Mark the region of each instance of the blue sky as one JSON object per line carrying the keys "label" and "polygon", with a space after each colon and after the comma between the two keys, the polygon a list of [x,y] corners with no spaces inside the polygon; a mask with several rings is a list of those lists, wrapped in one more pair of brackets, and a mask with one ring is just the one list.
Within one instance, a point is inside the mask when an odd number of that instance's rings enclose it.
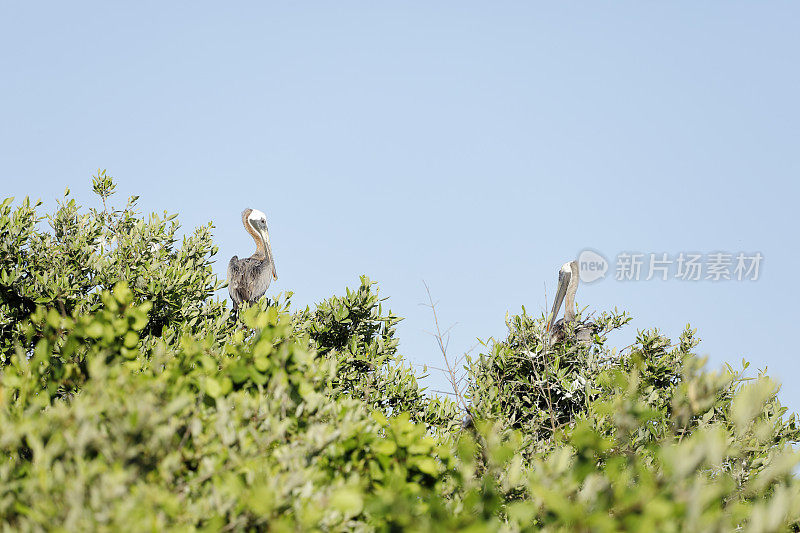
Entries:
{"label": "blue sky", "polygon": [[[588,246],[613,259],[619,252],[760,252],[764,257],[758,282],[604,281],[580,287],[577,302],[595,312],[616,307],[630,311],[635,322],[612,340],[621,347],[631,342],[637,329],[656,327],[675,338],[689,321],[697,329],[712,368],[746,358],[784,383],[782,398],[792,409],[800,409],[800,390],[792,387],[800,367],[794,335],[798,319],[798,182],[800,135],[800,45],[796,29],[800,5],[789,2],[621,2],[613,3],[432,2],[240,3],[223,8],[217,3],[15,3],[0,6],[0,196],[41,197],[50,208],[68,185],[80,200],[92,204],[88,178],[100,166],[118,178],[118,201],[137,193],[143,210],[178,212],[185,230],[212,221],[220,251],[216,270],[223,276],[229,256],[250,254],[252,242],[240,226],[240,210],[250,206],[267,212],[279,278],[269,292],[293,290],[295,305],[307,305],[357,284],[360,273],[377,280],[393,311],[405,318],[400,327],[401,350],[413,363],[442,365],[433,338],[423,279],[439,302],[440,320],[452,328],[452,354],[469,349],[477,340],[503,336],[505,312],[542,311],[560,265]],[[430,386],[447,388],[435,371]]]}

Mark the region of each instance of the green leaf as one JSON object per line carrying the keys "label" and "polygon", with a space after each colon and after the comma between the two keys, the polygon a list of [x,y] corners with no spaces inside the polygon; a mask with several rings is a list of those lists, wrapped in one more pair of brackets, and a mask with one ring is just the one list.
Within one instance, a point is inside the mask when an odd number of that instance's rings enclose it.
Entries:
{"label": "green leaf", "polygon": [[397,445],[392,441],[384,439],[381,439],[372,444],[372,447],[375,452],[382,455],[390,456],[394,454],[397,449]]}
{"label": "green leaf", "polygon": [[412,460],[418,469],[424,473],[428,474],[433,476],[438,474],[439,470],[439,466],[435,459],[431,457],[425,456],[414,456]]}
{"label": "green leaf", "polygon": [[205,379],[204,386],[205,392],[211,397],[217,399],[222,393],[222,388],[219,382],[214,379],[209,377]]}
{"label": "green leaf", "polygon": [[357,515],[362,511],[364,503],[361,493],[358,489],[347,487],[336,490],[333,495],[330,502],[332,507],[340,512],[347,517],[351,517]]}

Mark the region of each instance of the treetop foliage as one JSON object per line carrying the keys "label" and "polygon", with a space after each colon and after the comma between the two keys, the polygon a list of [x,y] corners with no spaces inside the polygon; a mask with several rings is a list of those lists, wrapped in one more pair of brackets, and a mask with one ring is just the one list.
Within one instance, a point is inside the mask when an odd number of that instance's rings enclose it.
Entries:
{"label": "treetop foliage", "polygon": [[211,223],[179,239],[176,215],[139,215],[134,196],[121,209],[113,208],[114,180],[103,170],[92,181],[102,207],[82,210],[67,193],[52,214],[39,215],[37,202],[5,200],[0,205],[0,529],[5,530],[307,530],[640,531],[761,531],[798,530],[800,487],[793,470],[799,459],[793,448],[800,438],[797,419],[778,402],[778,386],[763,373],[751,378],[729,366],[714,373],[693,351],[700,340],[689,326],[674,344],[656,330],[640,331],[635,343],[622,351],[608,346],[607,333],[626,326],[630,317],[615,310],[578,320],[595,324],[592,342],[549,344],[544,316],[509,316],[507,337],[483,343],[482,353],[466,358],[467,387],[455,392],[469,408],[474,424],[462,428],[463,411],[456,402],[428,394],[398,348],[396,326],[400,318],[391,312],[372,281],[363,275],[358,286],[305,309],[292,308],[291,293],[263,300],[234,314],[212,295],[225,284],[213,274],[214,247]]}

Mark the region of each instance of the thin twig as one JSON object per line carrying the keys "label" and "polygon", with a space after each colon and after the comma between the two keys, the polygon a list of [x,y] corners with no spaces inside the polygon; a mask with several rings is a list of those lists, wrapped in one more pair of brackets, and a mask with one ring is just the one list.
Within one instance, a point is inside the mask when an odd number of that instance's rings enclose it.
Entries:
{"label": "thin twig", "polygon": [[423,367],[440,371],[444,372],[448,371],[446,369],[422,363],[412,363],[414,362],[410,363],[412,366]]}
{"label": "thin twig", "polygon": [[458,396],[453,392],[444,391],[436,389],[435,389],[431,389],[432,392],[450,395],[454,396]]}
{"label": "thin twig", "polygon": [[[440,350],[444,360],[446,368],[446,372],[453,390],[453,394],[466,412],[468,412],[468,408],[458,385],[458,381],[456,372],[450,362],[447,354],[447,350],[449,346],[449,331],[454,326],[451,326],[443,333],[440,326],[436,309],[436,305],[433,301],[429,287],[423,279],[429,301],[427,305],[431,308],[433,315],[435,328],[436,332],[432,334],[437,341]],[[443,338],[447,334],[447,341]]]}
{"label": "thin twig", "polygon": [[[556,433],[556,427],[552,399],[551,388],[548,380],[546,389],[547,397],[548,411],[550,415],[551,425],[553,435]],[[542,337],[543,343],[543,353],[545,357],[549,350],[550,337],[549,332],[546,327]],[[531,367],[533,368],[536,380],[539,385],[540,390],[544,393],[545,391],[541,384],[542,382],[536,371],[536,365],[532,363]],[[527,342],[526,336],[523,333],[522,337],[522,341],[528,352],[531,352],[530,348]],[[547,308],[547,293],[546,284],[544,285],[545,307],[545,312]],[[550,323],[547,319],[547,315],[545,315],[545,324]]]}

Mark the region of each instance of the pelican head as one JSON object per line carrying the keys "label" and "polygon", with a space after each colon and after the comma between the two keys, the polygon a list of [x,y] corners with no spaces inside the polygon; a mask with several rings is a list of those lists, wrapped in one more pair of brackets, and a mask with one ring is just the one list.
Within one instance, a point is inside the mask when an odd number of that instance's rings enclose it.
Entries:
{"label": "pelican head", "polygon": [[256,242],[257,248],[257,254],[262,254],[269,262],[271,266],[271,273],[274,280],[277,280],[276,269],[272,254],[266,216],[264,212],[254,209],[247,208],[243,211],[242,216],[243,222],[247,231],[251,234]]}
{"label": "pelican head", "polygon": [[573,260],[562,265],[559,271],[558,285],[553,305],[551,316],[547,326],[548,333],[553,326],[562,304],[566,298],[565,314],[564,319],[568,321],[575,319],[574,299],[577,289],[579,281],[579,269],[578,262]]}

